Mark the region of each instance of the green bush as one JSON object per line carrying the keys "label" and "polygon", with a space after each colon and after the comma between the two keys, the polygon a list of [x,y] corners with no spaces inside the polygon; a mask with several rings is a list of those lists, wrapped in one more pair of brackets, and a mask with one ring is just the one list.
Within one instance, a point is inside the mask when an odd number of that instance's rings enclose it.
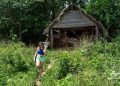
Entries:
{"label": "green bush", "polygon": [[[18,77],[18,80],[21,76],[18,75],[19,72],[21,72],[21,75],[23,73],[23,75],[27,75],[25,74],[24,73],[27,73],[29,71],[33,72],[34,75],[36,73],[34,73],[36,70],[33,60],[33,54],[34,50],[31,46],[31,48],[27,48],[23,43],[19,42],[15,43],[11,42],[5,43],[6,42],[2,42],[0,46],[0,63],[1,61],[0,65],[1,63],[0,67],[1,71],[0,72],[0,86],[8,85],[9,86],[13,86],[13,81],[15,80],[14,77]],[[36,78],[31,76],[29,77],[32,79],[32,83],[34,78],[35,79]],[[14,83],[14,84],[18,86],[17,83]],[[34,71],[34,72],[31,70],[32,68]],[[6,82],[9,81],[9,83]],[[11,85],[8,84],[11,83]],[[27,84],[26,86],[28,86]],[[21,83],[22,85],[22,82]]]}
{"label": "green bush", "polygon": [[[46,75],[43,76],[41,80],[42,84],[42,86],[111,86],[116,85],[114,86],[119,86],[119,74],[120,58],[119,60],[120,55],[119,38],[115,38],[112,42],[102,42],[90,43],[82,46],[82,47],[75,49],[71,51],[61,50],[49,50],[47,51],[46,60],[44,67],[46,69],[49,63],[53,64],[51,69],[47,70]],[[0,48],[0,70],[1,68],[0,75],[0,85],[3,86],[8,85],[6,86],[11,86],[15,85],[16,86],[20,86],[24,84],[24,86],[33,86],[34,83],[37,76],[37,71],[35,65],[33,61],[33,57],[35,50],[33,47],[27,47],[22,43],[1,43]]]}

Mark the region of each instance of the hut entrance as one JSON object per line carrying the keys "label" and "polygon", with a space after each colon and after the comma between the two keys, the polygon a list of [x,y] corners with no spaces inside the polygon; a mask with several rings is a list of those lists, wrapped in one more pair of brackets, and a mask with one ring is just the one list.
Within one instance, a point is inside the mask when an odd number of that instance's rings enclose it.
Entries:
{"label": "hut entrance", "polygon": [[53,29],[54,45],[53,44],[54,48],[69,47],[78,47],[82,41],[86,40],[91,41],[93,41],[95,37],[95,27],[91,26],[92,27],[88,27],[76,28],[69,28],[65,29],[67,28],[61,29]]}

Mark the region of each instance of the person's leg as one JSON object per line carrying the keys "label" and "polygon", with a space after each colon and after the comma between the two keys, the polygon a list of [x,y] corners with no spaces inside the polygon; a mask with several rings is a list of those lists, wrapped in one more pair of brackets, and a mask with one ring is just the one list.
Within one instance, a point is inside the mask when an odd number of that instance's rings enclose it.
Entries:
{"label": "person's leg", "polygon": [[40,62],[40,75],[42,75],[43,71],[43,62]]}
{"label": "person's leg", "polygon": [[36,64],[38,71],[39,75],[40,73],[40,61],[38,60],[36,60]]}

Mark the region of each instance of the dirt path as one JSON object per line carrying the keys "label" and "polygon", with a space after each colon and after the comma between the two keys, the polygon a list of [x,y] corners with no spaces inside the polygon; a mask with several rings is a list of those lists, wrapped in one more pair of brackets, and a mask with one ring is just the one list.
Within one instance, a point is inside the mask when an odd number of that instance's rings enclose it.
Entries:
{"label": "dirt path", "polygon": [[[46,70],[44,70],[46,71],[42,73],[42,77],[46,74],[48,70],[52,68],[53,62],[51,60],[50,63],[48,65]],[[36,85],[34,86],[40,86],[41,84],[39,75],[38,78],[36,80]]]}

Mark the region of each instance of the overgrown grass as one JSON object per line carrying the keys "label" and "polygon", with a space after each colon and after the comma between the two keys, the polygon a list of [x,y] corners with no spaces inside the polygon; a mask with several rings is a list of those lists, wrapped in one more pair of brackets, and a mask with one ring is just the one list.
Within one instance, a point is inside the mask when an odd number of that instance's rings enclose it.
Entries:
{"label": "overgrown grass", "polygon": [[105,42],[101,42],[99,41],[95,43],[86,43],[80,48],[76,49],[72,51],[67,51],[63,50],[48,52],[51,53],[51,54],[47,56],[55,61],[55,62],[53,66],[43,78],[42,81],[42,86],[118,86],[120,85],[119,78],[119,74],[120,68],[119,70],[120,64],[120,46],[119,37],[118,39],[114,39],[113,41],[109,43]]}
{"label": "overgrown grass", "polygon": [[15,43],[11,42],[9,43],[1,42],[0,47],[0,86],[24,86],[22,85],[27,86],[33,86],[36,78],[37,76],[37,70],[35,66],[35,64],[33,60],[34,52],[35,52],[35,48],[33,47],[27,47],[22,43],[21,42]]}
{"label": "overgrown grass", "polygon": [[[119,70],[120,64],[120,38],[116,38],[112,42],[108,43],[106,42],[101,42],[99,41],[95,43],[86,43],[81,47],[71,51],[61,50],[48,50],[47,53],[45,65],[45,69],[51,59],[54,63],[51,69],[48,70],[46,75],[42,78],[41,83],[42,81],[42,86],[119,86],[120,84],[119,74],[120,68]],[[33,61],[33,57],[35,50],[35,48],[31,47],[27,47],[22,43],[13,43],[9,42],[11,43],[1,43],[0,48],[0,74],[0,86],[33,86],[35,80],[37,76],[37,71],[35,65]]]}

